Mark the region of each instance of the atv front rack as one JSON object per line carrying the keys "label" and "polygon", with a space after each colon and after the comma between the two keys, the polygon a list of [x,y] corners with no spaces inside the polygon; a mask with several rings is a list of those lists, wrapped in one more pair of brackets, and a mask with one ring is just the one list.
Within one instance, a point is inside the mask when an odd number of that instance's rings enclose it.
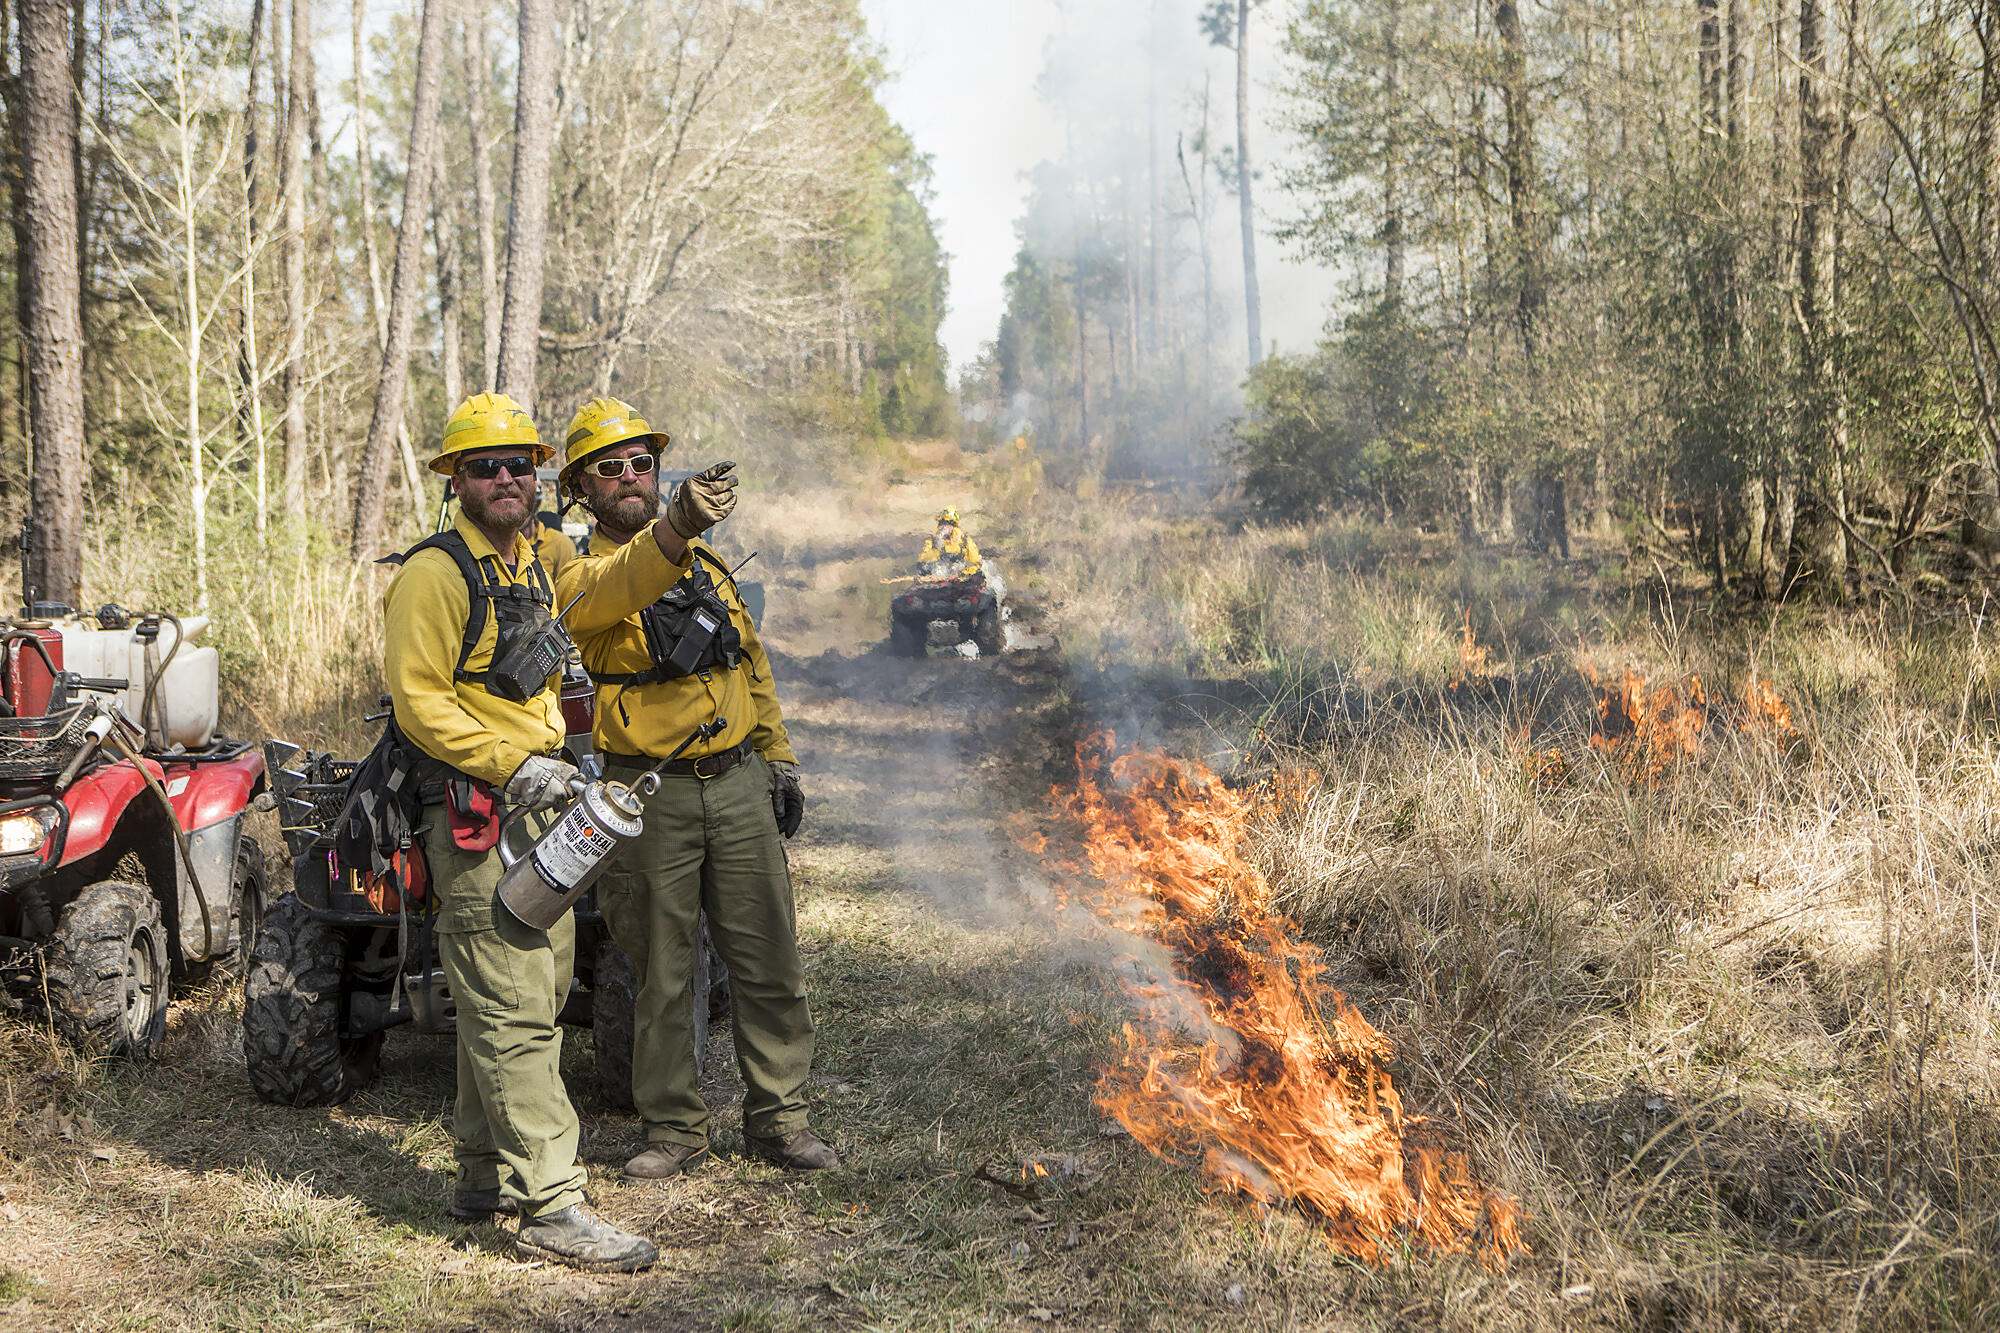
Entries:
{"label": "atv front rack", "polygon": [[97,711],[90,704],[81,704],[54,714],[23,717],[0,717],[0,782],[48,782],[62,774],[90,740],[89,729]]}
{"label": "atv front rack", "polygon": [[266,765],[273,787],[280,799],[281,830],[291,853],[297,857],[323,844],[330,847],[338,818],[346,804],[352,780],[362,761],[338,759],[326,752],[311,751],[278,740],[265,744]]}

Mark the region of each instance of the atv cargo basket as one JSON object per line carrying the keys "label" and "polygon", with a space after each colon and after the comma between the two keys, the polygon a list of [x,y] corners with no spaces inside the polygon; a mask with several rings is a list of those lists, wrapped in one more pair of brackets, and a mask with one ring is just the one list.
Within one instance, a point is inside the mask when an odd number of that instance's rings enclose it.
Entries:
{"label": "atv cargo basket", "polygon": [[361,767],[361,761],[337,760],[324,753],[308,753],[293,771],[308,779],[285,790],[281,798],[281,831],[293,855],[301,855],[317,845],[331,843],[335,825],[346,804],[354,774]]}
{"label": "atv cargo basket", "polygon": [[87,705],[80,705],[55,714],[17,718],[0,718],[0,781],[47,781],[59,776],[86,744],[94,711]]}

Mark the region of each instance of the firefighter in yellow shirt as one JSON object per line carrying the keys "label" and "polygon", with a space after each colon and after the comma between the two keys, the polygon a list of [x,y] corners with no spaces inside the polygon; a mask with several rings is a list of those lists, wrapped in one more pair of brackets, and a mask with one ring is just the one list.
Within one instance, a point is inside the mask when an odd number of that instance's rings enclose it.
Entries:
{"label": "firefighter in yellow shirt", "polygon": [[436,785],[418,821],[435,904],[439,959],[456,1006],[457,1100],[454,1124],[459,1173],[449,1215],[470,1223],[518,1212],[517,1248],[533,1256],[587,1269],[633,1271],[657,1260],[652,1243],[604,1222],[584,1206],[585,1171],[578,1157],[579,1124],[561,1081],[559,1010],[569,987],[574,950],[573,918],[543,932],[514,919],[494,898],[502,866],[495,843],[500,808],[548,809],[563,802],[576,770],[557,756],[565,734],[559,704],[560,638],[550,624],[551,582],[520,530],[534,495],[534,466],[549,454],[525,410],[504,395],[480,394],[464,402],[448,419],[432,469],[449,475],[462,507],[456,525],[404,552],[385,601],[385,674],[394,707],[391,734],[429,757],[420,792]]}
{"label": "firefighter in yellow shirt", "polygon": [[558,524],[548,522],[538,514],[531,517],[521,530],[535,552],[536,557],[552,579],[558,577],[565,566],[577,556],[576,546]]}
{"label": "firefighter in yellow shirt", "polygon": [[561,479],[597,520],[588,553],[566,567],[556,593],[597,690],[595,741],[613,775],[629,781],[670,754],[698,728],[722,718],[724,730],[665,764],[662,786],[648,803],[640,841],[622,851],[596,887],[598,902],[612,935],[633,961],[639,984],[635,1020],[633,1093],[649,1145],[624,1167],[632,1179],[662,1179],[694,1169],[709,1157],[709,1113],[697,1083],[690,990],[701,915],[730,974],[733,1033],[744,1088],[744,1133],[750,1153],[794,1170],[837,1167],[838,1157],[808,1126],[804,1092],[813,1052],[813,1030],[796,936],[795,905],[782,840],[798,830],[805,798],[764,649],[723,562],[698,536],[729,513],[735,504],[733,464],[720,464],[683,482],[661,511],[658,462],[668,440],[625,402],[601,397],[579,409],[567,432]]}
{"label": "firefighter in yellow shirt", "polygon": [[936,517],[934,530],[927,537],[918,558],[919,572],[930,577],[955,577],[978,575],[981,570],[981,558],[977,546],[961,526],[955,506],[946,506]]}

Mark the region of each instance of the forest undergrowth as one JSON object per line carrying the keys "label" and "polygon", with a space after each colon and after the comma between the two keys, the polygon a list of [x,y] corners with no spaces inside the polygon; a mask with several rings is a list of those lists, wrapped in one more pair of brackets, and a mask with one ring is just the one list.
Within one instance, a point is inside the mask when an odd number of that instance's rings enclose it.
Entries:
{"label": "forest undergrowth", "polygon": [[1309,778],[1258,827],[1255,853],[1286,909],[1327,952],[1332,978],[1395,1043],[1405,1102],[1462,1142],[1485,1177],[1523,1202],[1532,1254],[1514,1267],[1537,1294],[1521,1311],[1530,1324],[1608,1321],[1658,1327],[1990,1327],[2000,1316],[2000,1210],[1994,1016],[2000,996],[1991,882],[2000,804],[1999,663],[1978,591],[1907,607],[1732,604],[1705,595],[1702,579],[1591,547],[1568,563],[1345,520],[1234,532],[1158,499],[1104,495],[1044,512],[1026,544],[1043,557],[1030,582],[1057,605],[1080,710],[1137,741],[1165,744],[1246,778],[1290,768]]}

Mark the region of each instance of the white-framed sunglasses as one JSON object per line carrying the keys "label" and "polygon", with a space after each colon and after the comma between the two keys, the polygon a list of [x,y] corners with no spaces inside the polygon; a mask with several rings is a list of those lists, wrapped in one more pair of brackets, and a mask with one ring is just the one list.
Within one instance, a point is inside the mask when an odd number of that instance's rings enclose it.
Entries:
{"label": "white-framed sunglasses", "polygon": [[653,473],[657,466],[657,458],[648,452],[639,455],[595,460],[586,465],[587,469],[600,478],[611,480],[620,479],[627,475],[644,476]]}

